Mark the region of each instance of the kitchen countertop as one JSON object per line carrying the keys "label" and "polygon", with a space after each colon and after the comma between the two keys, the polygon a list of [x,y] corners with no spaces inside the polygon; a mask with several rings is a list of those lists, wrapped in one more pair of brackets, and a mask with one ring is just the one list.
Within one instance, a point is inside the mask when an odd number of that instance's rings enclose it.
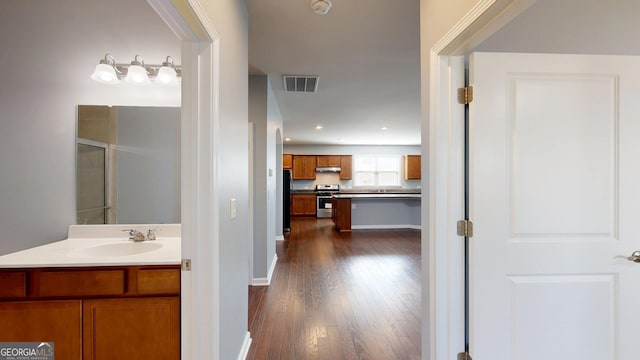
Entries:
{"label": "kitchen countertop", "polygon": [[376,192],[374,193],[341,193],[331,196],[336,199],[421,199],[421,193],[381,193]]}
{"label": "kitchen countertop", "polygon": [[[0,256],[0,268],[66,267],[103,266],[152,265],[169,265],[181,263],[181,249],[180,224],[169,225],[74,225],[70,226],[68,239]],[[143,232],[150,228],[159,229],[156,240],[149,240],[133,243],[122,230],[134,228]]]}

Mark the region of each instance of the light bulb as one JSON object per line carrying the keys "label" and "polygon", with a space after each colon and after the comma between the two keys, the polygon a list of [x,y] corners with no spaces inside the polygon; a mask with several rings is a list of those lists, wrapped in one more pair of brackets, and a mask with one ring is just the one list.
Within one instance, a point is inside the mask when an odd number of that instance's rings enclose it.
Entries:
{"label": "light bulb", "polygon": [[101,63],[96,66],[93,74],[91,75],[91,79],[102,83],[109,84],[115,84],[120,83],[115,70],[113,66],[105,63]]}
{"label": "light bulb", "polygon": [[125,79],[128,82],[140,84],[146,84],[150,83],[149,77],[145,68],[139,65],[130,65],[128,68],[127,75]]}
{"label": "light bulb", "polygon": [[178,81],[177,74],[174,68],[170,66],[162,66],[158,71],[155,81],[160,84],[169,85],[177,85]]}

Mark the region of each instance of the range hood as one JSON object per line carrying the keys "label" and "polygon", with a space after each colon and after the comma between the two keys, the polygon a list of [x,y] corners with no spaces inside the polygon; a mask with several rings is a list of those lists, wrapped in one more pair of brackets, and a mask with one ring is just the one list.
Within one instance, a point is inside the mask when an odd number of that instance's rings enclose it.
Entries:
{"label": "range hood", "polygon": [[341,169],[340,167],[316,167],[316,173],[338,173],[342,170]]}

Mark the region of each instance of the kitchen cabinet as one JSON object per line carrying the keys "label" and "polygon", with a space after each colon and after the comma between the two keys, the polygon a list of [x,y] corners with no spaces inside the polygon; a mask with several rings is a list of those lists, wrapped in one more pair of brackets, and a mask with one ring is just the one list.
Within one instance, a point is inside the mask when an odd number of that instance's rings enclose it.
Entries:
{"label": "kitchen cabinet", "polygon": [[404,155],[404,180],[414,180],[421,179],[421,155]]}
{"label": "kitchen cabinet", "polygon": [[342,180],[351,180],[352,178],[352,156],[350,155],[343,155],[341,156],[340,157],[340,165],[341,171],[338,177]]}
{"label": "kitchen cabinet", "polygon": [[343,198],[335,199],[335,197],[332,201],[332,219],[334,223],[336,230],[340,232],[351,232],[351,204],[352,202],[350,198]]}
{"label": "kitchen cabinet", "polygon": [[292,180],[316,180],[316,174],[315,170],[316,166],[316,155],[293,155],[292,160]]}
{"label": "kitchen cabinet", "polygon": [[292,169],[293,161],[293,155],[291,154],[283,154],[282,165],[283,169]]}
{"label": "kitchen cabinet", "polygon": [[316,216],[316,194],[293,194],[291,197],[291,216]]}
{"label": "kitchen cabinet", "polygon": [[316,158],[317,163],[317,167],[340,167],[341,165],[341,156],[339,155],[317,155]]}
{"label": "kitchen cabinet", "polygon": [[45,268],[0,269],[0,278],[3,284],[0,294],[0,341],[55,341],[55,358],[68,359],[157,359],[180,360],[180,265],[171,265],[82,267],[64,268],[59,267]]}

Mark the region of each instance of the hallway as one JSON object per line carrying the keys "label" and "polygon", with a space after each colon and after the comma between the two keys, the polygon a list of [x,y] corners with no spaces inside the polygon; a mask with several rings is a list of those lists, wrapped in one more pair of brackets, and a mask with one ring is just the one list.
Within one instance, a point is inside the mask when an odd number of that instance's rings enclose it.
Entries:
{"label": "hallway", "polygon": [[270,287],[249,287],[249,328],[253,341],[247,359],[276,359],[291,360],[314,359],[421,359],[421,303],[420,230],[363,230],[342,234],[335,232],[330,219],[292,218],[292,231],[283,242],[276,243],[278,259]]}

